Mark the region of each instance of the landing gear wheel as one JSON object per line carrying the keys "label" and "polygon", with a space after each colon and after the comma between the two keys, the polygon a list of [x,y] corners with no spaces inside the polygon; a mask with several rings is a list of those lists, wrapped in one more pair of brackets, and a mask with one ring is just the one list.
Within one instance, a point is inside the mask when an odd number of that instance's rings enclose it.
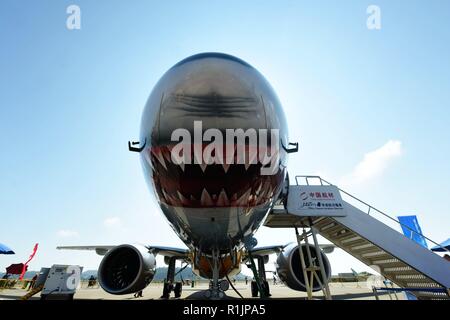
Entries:
{"label": "landing gear wheel", "polygon": [[252,297],[258,297],[258,287],[256,281],[251,281],[251,289]]}
{"label": "landing gear wheel", "polygon": [[219,283],[219,287],[221,291],[225,291],[224,292],[228,290],[230,285],[228,281],[226,280],[221,280]]}
{"label": "landing gear wheel", "polygon": [[182,291],[182,284],[181,282],[177,282],[175,285],[174,291],[175,297],[176,298],[180,298]]}
{"label": "landing gear wheel", "polygon": [[270,291],[270,289],[268,281],[264,280],[263,283],[263,288],[265,295],[265,297],[269,297],[271,296]]}
{"label": "landing gear wheel", "polygon": [[169,299],[171,291],[172,291],[172,284],[165,282],[164,281],[163,288],[163,293],[161,297],[163,299]]}

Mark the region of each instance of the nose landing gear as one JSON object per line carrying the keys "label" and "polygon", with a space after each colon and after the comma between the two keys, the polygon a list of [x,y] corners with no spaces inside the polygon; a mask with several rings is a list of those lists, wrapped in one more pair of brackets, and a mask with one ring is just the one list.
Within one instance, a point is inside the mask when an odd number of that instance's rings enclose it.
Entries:
{"label": "nose landing gear", "polygon": [[229,284],[227,280],[219,280],[219,267],[220,257],[219,250],[212,250],[212,262],[211,264],[213,277],[210,283],[210,288],[205,293],[205,298],[215,300],[222,299],[225,295],[224,291],[228,290]]}

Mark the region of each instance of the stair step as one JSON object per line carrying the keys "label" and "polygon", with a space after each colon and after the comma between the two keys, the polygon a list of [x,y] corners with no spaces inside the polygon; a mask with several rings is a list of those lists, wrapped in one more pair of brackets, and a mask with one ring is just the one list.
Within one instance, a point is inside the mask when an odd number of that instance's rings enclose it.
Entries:
{"label": "stair step", "polygon": [[409,266],[405,266],[405,265],[403,266],[397,267],[387,266],[389,267],[385,267],[381,270],[385,273],[405,272],[413,271],[414,272],[418,272]]}
{"label": "stair step", "polygon": [[325,226],[332,223],[336,223],[335,222],[327,218],[319,218],[313,221],[313,227],[314,227],[318,230],[319,230]]}
{"label": "stair step", "polygon": [[449,298],[449,296],[447,294],[443,293],[422,292],[418,292],[414,294],[417,296],[416,297],[421,300],[448,300]]}
{"label": "stair step", "polygon": [[346,245],[345,246],[349,245],[354,246],[356,246],[364,244],[369,243],[368,241],[358,236],[358,238],[351,240],[348,241],[342,244]]}
{"label": "stair step", "polygon": [[432,297],[424,296],[426,297],[421,296],[417,296],[418,300],[449,300],[449,297],[447,296],[438,296]]}
{"label": "stair step", "polygon": [[415,274],[407,274],[397,273],[393,274],[394,277],[399,280],[404,281],[416,281],[416,280],[421,282],[424,280],[426,280],[426,282],[433,282],[425,276],[421,274],[416,272]]}
{"label": "stair step", "polygon": [[432,281],[429,279],[410,279],[412,280],[406,279],[408,280],[401,279],[401,281],[405,281],[408,288],[409,287],[417,287],[432,288],[436,288],[436,283]]}
{"label": "stair step", "polygon": [[360,254],[363,258],[370,259],[384,259],[392,257],[391,255],[378,248],[376,249],[378,250],[372,250],[369,252],[364,252]]}
{"label": "stair step", "polygon": [[321,231],[330,235],[333,235],[344,229],[344,227],[339,224],[337,224],[333,226],[325,229],[321,229]]}
{"label": "stair step", "polygon": [[327,219],[326,219],[314,224],[314,227],[319,230],[322,231],[324,231],[336,225],[337,223],[333,221],[331,221]]}
{"label": "stair step", "polygon": [[391,271],[387,271],[383,270],[383,273],[395,275],[415,275],[420,274],[419,272],[413,269],[409,270],[403,270]]}
{"label": "stair step", "polygon": [[[340,234],[336,235],[333,236],[333,239],[335,239],[339,241],[342,241],[353,237],[357,237],[359,236],[355,233],[347,229],[343,229]],[[346,232],[343,232],[344,231]]]}
{"label": "stair step", "polygon": [[362,253],[366,253],[382,251],[381,249],[371,243],[366,243],[368,244],[365,244],[357,246],[353,246],[349,248],[350,251],[361,254]]}
{"label": "stair step", "polygon": [[403,267],[406,265],[403,262],[395,258],[388,254],[386,254],[386,257],[375,257],[377,258],[371,260],[371,264],[379,266],[380,268],[391,267]]}
{"label": "stair step", "polygon": [[343,244],[347,244],[345,243],[351,240],[349,239],[362,239],[361,237],[356,234],[352,232],[347,232],[343,233],[341,230],[341,234],[332,237]]}

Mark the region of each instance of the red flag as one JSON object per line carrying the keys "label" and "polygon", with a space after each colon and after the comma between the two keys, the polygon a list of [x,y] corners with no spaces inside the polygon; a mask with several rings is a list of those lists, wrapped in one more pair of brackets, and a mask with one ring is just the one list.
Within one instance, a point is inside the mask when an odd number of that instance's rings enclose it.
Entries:
{"label": "red flag", "polygon": [[19,274],[19,276],[22,272],[24,267],[24,265],[23,263],[20,263],[16,264],[12,264],[8,267],[6,269],[6,273],[9,274]]}
{"label": "red flag", "polygon": [[19,278],[19,280],[22,280],[24,276],[27,269],[27,267],[28,263],[32,260],[38,248],[38,243],[36,243],[33,249],[33,251],[29,258],[25,263],[23,267],[22,272]]}

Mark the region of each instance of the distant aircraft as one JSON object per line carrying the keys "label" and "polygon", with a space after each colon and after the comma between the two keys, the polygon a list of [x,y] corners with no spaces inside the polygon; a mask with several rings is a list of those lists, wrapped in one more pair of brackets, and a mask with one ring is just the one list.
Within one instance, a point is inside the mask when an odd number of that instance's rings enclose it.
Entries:
{"label": "distant aircraft", "polygon": [[358,272],[351,268],[351,270],[353,274],[356,279],[356,281],[366,281],[372,274],[365,271],[361,272]]}
{"label": "distant aircraft", "polygon": [[358,272],[351,268],[351,273],[340,273],[336,276],[332,276],[332,280],[338,282],[363,282],[367,280],[372,274],[369,273],[364,271],[362,272]]}
{"label": "distant aircraft", "polygon": [[[171,227],[186,245],[186,249],[147,245],[91,246],[57,247],[61,249],[81,249],[94,250],[101,255],[105,255],[99,267],[98,280],[103,289],[112,294],[129,294],[145,288],[153,279],[155,267],[155,255],[162,255],[169,266],[168,274],[163,289],[163,297],[168,298],[172,290],[178,298],[182,289],[181,284],[174,282],[175,261],[180,260],[192,265],[195,274],[211,280],[211,288],[207,293],[208,297],[221,297],[228,282],[224,279],[240,273],[241,263],[249,263],[251,257],[258,258],[258,266],[262,273],[269,254],[278,253],[277,274],[291,289],[305,291],[305,286],[300,267],[299,253],[296,243],[288,246],[279,245],[257,248],[254,234],[263,223],[273,206],[285,199],[288,184],[287,165],[287,154],[298,150],[298,145],[289,143],[286,119],[281,104],[269,83],[257,70],[247,63],[233,56],[220,53],[203,53],[186,58],[169,69],[155,86],[146,104],[141,121],[140,142],[129,142],[129,150],[139,152],[145,177]],[[331,269],[325,254],[321,252],[328,279],[314,280],[314,291],[320,290],[330,277]],[[269,293],[269,286],[266,280],[263,284],[265,293]],[[323,249],[330,253],[332,245]],[[252,290],[258,284],[252,283]]]}

